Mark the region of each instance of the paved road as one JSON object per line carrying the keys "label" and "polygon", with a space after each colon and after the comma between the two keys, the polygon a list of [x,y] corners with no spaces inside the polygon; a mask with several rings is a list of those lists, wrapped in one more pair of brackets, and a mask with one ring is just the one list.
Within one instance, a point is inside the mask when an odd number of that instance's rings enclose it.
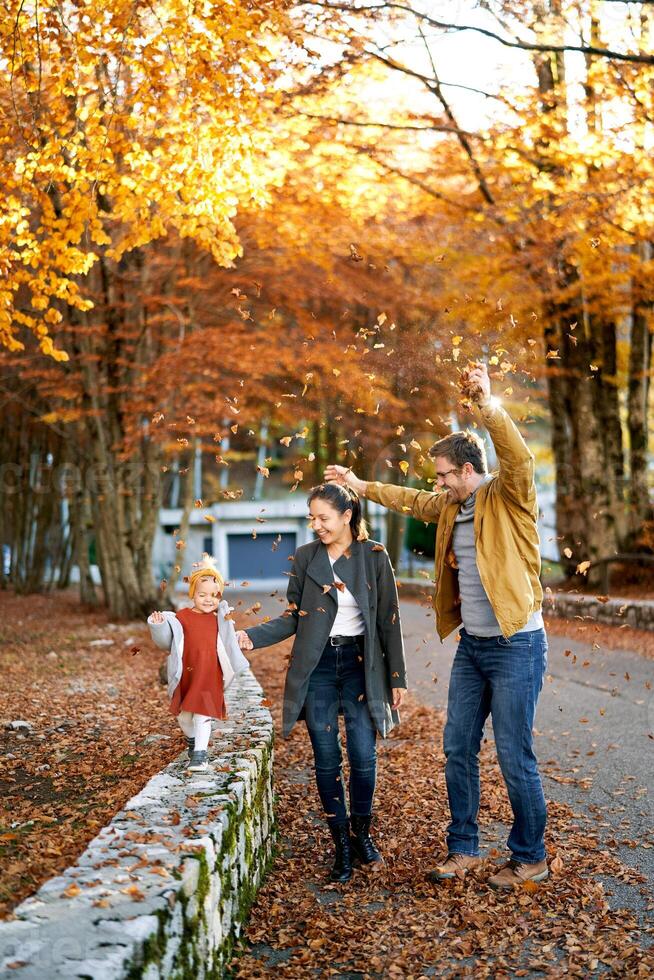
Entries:
{"label": "paved road", "polygon": [[[547,798],[570,804],[578,813],[591,814],[603,840],[634,841],[653,845],[649,848],[620,846],[617,852],[624,863],[637,868],[648,877],[650,892],[654,895],[654,742],[650,736],[654,733],[654,663],[635,653],[593,648],[592,631],[579,635],[576,624],[572,624],[570,637],[549,635],[548,669],[536,719],[536,751],[541,764]],[[445,709],[450,669],[456,646],[455,634],[441,644],[435,636],[433,612],[423,604],[405,601],[401,610],[412,689],[423,703]],[[611,881],[615,901],[633,908],[645,909],[644,896],[632,894],[633,890]]]}
{"label": "paved road", "polygon": [[[592,627],[577,640],[576,624],[572,624],[570,638],[551,635],[547,676],[536,719],[537,752],[542,768],[547,798],[570,804],[576,812],[590,816],[603,841],[633,841],[654,846],[654,739],[654,663],[635,653],[593,648]],[[456,645],[455,634],[441,644],[435,633],[433,613],[425,603],[405,599],[401,611],[412,692],[424,703],[443,710],[446,705],[450,668]],[[654,847],[635,849],[626,844],[618,847],[619,858],[648,877],[650,896],[654,893]],[[613,903],[643,912],[649,901],[642,891],[612,880],[606,883]],[[248,590],[238,595],[242,609],[258,601],[263,605],[258,615],[276,616],[286,606],[282,596],[254,594]]]}

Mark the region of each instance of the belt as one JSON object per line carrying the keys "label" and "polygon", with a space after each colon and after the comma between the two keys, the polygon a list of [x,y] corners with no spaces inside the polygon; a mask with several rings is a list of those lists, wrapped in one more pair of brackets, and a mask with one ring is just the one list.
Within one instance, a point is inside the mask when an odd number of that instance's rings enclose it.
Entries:
{"label": "belt", "polygon": [[358,645],[363,642],[364,638],[363,635],[351,636],[334,635],[329,637],[328,642],[330,646],[345,646]]}

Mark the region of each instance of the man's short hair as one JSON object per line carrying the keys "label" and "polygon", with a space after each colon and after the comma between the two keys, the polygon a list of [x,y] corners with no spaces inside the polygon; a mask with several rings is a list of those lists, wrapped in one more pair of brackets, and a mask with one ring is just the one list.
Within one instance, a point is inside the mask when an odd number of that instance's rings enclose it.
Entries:
{"label": "man's short hair", "polygon": [[468,430],[451,433],[437,442],[428,450],[429,457],[435,458],[440,457],[445,458],[454,466],[460,469],[467,461],[471,464],[476,473],[483,475],[487,474],[487,462],[484,444],[480,437]]}

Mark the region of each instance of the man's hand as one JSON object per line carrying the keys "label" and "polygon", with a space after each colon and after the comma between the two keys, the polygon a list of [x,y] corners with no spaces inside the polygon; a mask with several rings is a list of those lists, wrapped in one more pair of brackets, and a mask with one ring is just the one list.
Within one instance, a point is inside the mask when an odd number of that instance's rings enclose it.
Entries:
{"label": "man's hand", "polygon": [[407,688],[401,688],[392,688],[392,708],[395,709],[399,708],[403,700],[404,696],[407,692]]}
{"label": "man's hand", "polygon": [[164,622],[164,617],[160,611],[154,611],[151,615],[150,619],[153,624],[160,624]]}
{"label": "man's hand", "polygon": [[237,630],[236,633],[236,639],[238,643],[241,650],[251,650],[255,648],[252,641],[248,635],[244,630]]}
{"label": "man's hand", "polygon": [[464,394],[473,402],[480,405],[487,403],[490,399],[491,395],[491,389],[487,366],[478,362],[471,368],[467,372],[464,377]]}
{"label": "man's hand", "polygon": [[325,468],[324,478],[325,482],[335,482],[342,486],[347,486],[356,491],[361,496],[365,496],[366,489],[367,485],[366,481],[362,480],[355,476],[351,469],[338,464],[330,464]]}

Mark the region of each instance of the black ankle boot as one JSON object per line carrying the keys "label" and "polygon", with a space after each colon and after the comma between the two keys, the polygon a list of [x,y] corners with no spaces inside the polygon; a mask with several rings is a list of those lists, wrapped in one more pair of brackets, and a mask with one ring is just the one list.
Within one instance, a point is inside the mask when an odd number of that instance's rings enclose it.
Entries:
{"label": "black ankle boot", "polygon": [[339,824],[329,823],[329,827],[335,846],[335,857],[334,864],[329,877],[331,882],[347,882],[352,876],[352,858],[350,846],[350,838],[349,823]]}
{"label": "black ankle boot", "polygon": [[351,839],[351,848],[355,856],[364,864],[379,863],[383,863],[383,858],[370,836],[370,832],[371,816],[363,816],[351,815],[351,821],[352,831],[353,835]]}

